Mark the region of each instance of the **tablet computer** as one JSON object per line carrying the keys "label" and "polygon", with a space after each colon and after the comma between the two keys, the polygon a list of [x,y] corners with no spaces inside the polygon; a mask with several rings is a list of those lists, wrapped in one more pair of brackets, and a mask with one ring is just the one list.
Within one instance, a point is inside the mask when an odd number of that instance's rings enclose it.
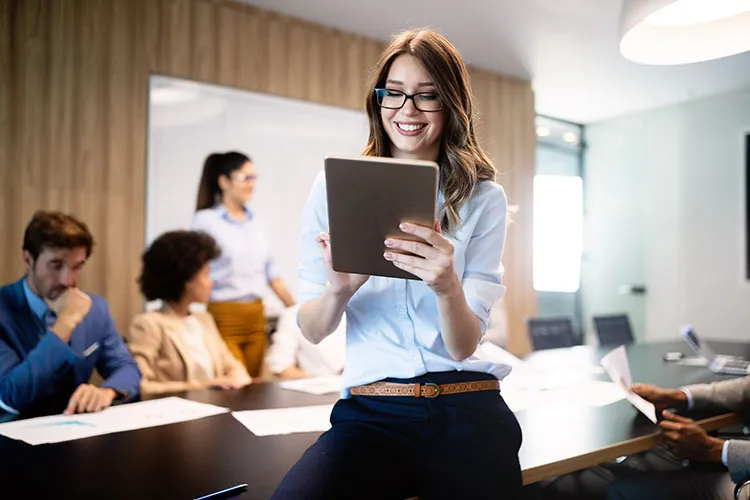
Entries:
{"label": "tablet computer", "polygon": [[333,270],[340,272],[409,279],[420,279],[412,274],[398,268],[382,256],[385,250],[384,240],[388,237],[397,237],[403,239],[418,239],[402,232],[399,228],[400,222],[409,222],[429,227],[433,227],[436,211],[439,170],[435,162],[374,157],[350,157],[330,156],[325,158],[325,171]]}

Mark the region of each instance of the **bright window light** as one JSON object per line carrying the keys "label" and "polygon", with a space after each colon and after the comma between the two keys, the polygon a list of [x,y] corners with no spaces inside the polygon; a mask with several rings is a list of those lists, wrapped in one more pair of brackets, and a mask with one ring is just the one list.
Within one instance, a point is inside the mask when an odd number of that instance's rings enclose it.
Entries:
{"label": "bright window light", "polygon": [[533,225],[533,284],[536,291],[565,292],[578,292],[580,282],[582,247],[583,205],[583,184],[580,176],[536,175],[534,180]]}

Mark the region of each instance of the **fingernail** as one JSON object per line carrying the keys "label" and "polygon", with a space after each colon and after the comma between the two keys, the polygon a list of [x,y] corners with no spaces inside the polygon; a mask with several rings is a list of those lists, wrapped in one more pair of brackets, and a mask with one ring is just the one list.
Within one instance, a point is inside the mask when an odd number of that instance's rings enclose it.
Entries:
{"label": "fingernail", "polygon": [[384,241],[385,245],[385,246],[389,247],[393,246],[393,241],[389,239],[388,239]]}
{"label": "fingernail", "polygon": [[391,253],[390,252],[386,252],[385,254],[384,252],[384,258],[387,260],[392,260],[393,257]]}
{"label": "fingernail", "polygon": [[399,227],[401,230],[405,230],[408,229],[408,224],[404,223],[401,223],[399,226]]}

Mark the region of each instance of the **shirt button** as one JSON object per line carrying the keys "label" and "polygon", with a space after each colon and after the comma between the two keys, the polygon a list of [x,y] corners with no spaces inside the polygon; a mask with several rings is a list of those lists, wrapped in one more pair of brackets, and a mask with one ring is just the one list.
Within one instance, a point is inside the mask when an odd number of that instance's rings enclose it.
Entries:
{"label": "shirt button", "polygon": [[398,312],[401,314],[406,314],[406,308],[403,306],[399,306],[398,308]]}

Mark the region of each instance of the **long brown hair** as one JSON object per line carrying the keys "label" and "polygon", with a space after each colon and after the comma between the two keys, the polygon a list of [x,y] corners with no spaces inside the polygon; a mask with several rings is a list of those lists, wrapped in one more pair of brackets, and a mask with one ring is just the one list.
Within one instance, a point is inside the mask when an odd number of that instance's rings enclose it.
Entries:
{"label": "long brown hair", "polygon": [[237,152],[228,152],[226,153],[212,153],[205,159],[197,196],[196,211],[212,207],[221,201],[221,190],[219,184],[219,176],[230,177],[233,172],[242,168],[245,163],[251,162],[251,160],[247,155]]}
{"label": "long brown hair", "polygon": [[495,180],[497,170],[479,145],[475,132],[473,111],[474,101],[470,87],[468,71],[457,49],[444,36],[429,30],[410,30],[397,35],[383,53],[371,78],[366,105],[370,126],[369,140],[362,155],[387,157],[391,156],[390,141],[384,128],[374,89],[384,87],[392,63],[400,55],[409,54],[421,62],[431,76],[443,105],[443,111],[446,115],[446,123],[442,138],[438,162],[441,174],[441,188],[443,192],[445,213],[440,226],[449,233],[461,225],[459,210],[469,199],[476,184],[483,180]]}

